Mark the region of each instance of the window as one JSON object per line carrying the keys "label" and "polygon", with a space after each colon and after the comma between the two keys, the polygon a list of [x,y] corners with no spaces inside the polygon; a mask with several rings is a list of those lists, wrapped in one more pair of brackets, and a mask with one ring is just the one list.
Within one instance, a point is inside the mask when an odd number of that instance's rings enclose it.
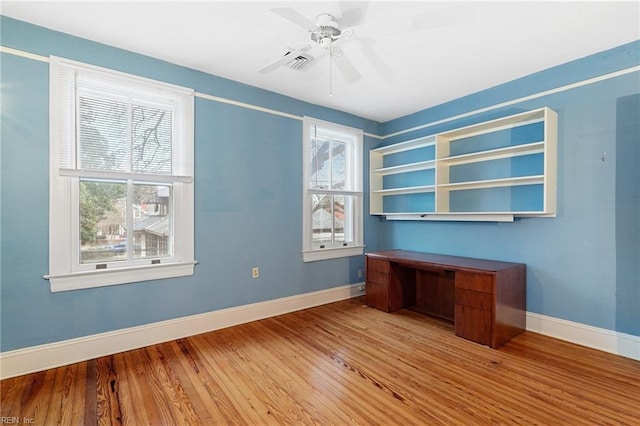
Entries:
{"label": "window", "polygon": [[363,218],[362,167],[362,153],[363,131],[305,117],[303,126],[304,180],[303,198],[304,202],[303,215],[303,258],[305,262],[339,257],[359,255],[363,254],[363,241],[362,222]]}
{"label": "window", "polygon": [[180,276],[192,275],[194,266],[193,159],[193,91],[187,89],[53,57],[50,61],[50,272],[46,277],[50,280],[52,292]]}

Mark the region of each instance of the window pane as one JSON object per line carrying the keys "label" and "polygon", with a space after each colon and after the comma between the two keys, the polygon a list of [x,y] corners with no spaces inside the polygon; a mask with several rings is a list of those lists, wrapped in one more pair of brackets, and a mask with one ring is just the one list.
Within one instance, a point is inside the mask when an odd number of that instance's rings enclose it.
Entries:
{"label": "window pane", "polygon": [[172,113],[170,110],[134,105],[132,111],[132,171],[138,173],[148,173],[171,174],[172,144]]}
{"label": "window pane", "polygon": [[355,197],[338,195],[318,194],[312,195],[312,208],[313,244],[327,247],[336,245],[340,246],[353,241],[351,223],[353,219],[352,214],[353,214],[352,205]]}
{"label": "window pane", "polygon": [[331,189],[338,190],[346,188],[346,177],[347,179],[346,171],[346,143],[334,141],[333,140],[331,157],[332,159],[331,176],[332,185]]}
{"label": "window pane", "polygon": [[80,198],[79,202],[80,218],[80,263],[90,263],[120,260],[124,260],[126,256],[126,183],[120,183],[80,180]]}
{"label": "window pane", "polygon": [[333,207],[333,218],[334,240],[335,243],[345,243],[345,199],[348,197],[342,196],[334,196]]}
{"label": "window pane", "polygon": [[167,185],[134,184],[134,198],[132,206],[134,235],[133,236],[133,259],[165,257],[171,255],[171,214],[170,210],[171,200],[171,187]]}
{"label": "window pane", "polygon": [[313,244],[327,244],[332,242],[333,227],[332,210],[332,195],[326,195],[314,194],[312,197],[312,208]]}
{"label": "window pane", "polygon": [[81,169],[100,170],[128,171],[128,160],[127,137],[128,107],[126,103],[110,99],[104,99],[93,96],[81,95],[79,101],[79,160]]}
{"label": "window pane", "polygon": [[328,161],[330,158],[330,149],[331,143],[329,139],[319,139],[311,138],[310,163],[310,187],[318,189],[328,189],[330,182],[330,167],[331,163]]}

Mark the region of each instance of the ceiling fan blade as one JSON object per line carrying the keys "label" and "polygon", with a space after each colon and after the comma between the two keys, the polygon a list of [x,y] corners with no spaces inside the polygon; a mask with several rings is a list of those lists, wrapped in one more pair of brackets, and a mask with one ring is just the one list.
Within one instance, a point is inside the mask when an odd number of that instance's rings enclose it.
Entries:
{"label": "ceiling fan blade", "polygon": [[378,72],[385,81],[390,82],[394,80],[395,76],[392,70],[386,63],[378,54],[374,46],[375,42],[374,38],[367,37],[366,37],[356,39],[361,43],[362,51],[364,55],[370,63]]}
{"label": "ceiling fan blade", "polygon": [[345,56],[340,50],[339,53],[334,54],[332,51],[331,56],[337,68],[349,84],[353,83],[361,79],[361,75],[356,69],[346,55]]}
{"label": "ceiling fan blade", "polygon": [[369,1],[340,1],[339,4],[342,15],[340,19],[341,26],[345,28],[357,26],[363,24],[365,20]]}
{"label": "ceiling fan blade", "polygon": [[293,50],[289,49],[290,51],[281,57],[274,61],[259,69],[259,72],[263,74],[269,73],[281,66],[293,60],[294,58],[308,50],[309,46],[307,45]]}
{"label": "ceiling fan blade", "polygon": [[299,26],[304,29],[307,30],[313,29],[315,26],[314,22],[313,22],[302,15],[294,9],[289,7],[277,7],[270,10],[277,14],[286,19],[294,24]]}

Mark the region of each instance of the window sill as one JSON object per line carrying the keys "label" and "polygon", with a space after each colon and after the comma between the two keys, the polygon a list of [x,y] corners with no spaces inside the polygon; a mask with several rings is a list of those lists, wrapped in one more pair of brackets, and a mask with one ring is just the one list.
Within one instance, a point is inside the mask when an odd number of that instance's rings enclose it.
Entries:
{"label": "window sill", "polygon": [[142,266],[127,268],[121,268],[106,270],[86,271],[44,276],[44,278],[49,280],[51,292],[58,292],[114,285],[153,280],[193,275],[194,269],[196,262],[187,262],[183,263],[178,263],[154,265]]}
{"label": "window sill", "polygon": [[323,260],[346,257],[354,256],[363,255],[364,251],[364,246],[349,246],[351,247],[328,248],[315,250],[303,251],[303,262],[309,262]]}

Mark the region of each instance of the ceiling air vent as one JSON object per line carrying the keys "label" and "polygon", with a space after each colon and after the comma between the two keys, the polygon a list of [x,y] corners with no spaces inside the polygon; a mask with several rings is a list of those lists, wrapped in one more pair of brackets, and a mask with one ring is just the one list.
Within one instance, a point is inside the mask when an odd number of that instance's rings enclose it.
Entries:
{"label": "ceiling air vent", "polygon": [[305,54],[299,54],[287,64],[291,69],[298,70],[302,68],[302,67],[313,59],[313,57],[309,55]]}

